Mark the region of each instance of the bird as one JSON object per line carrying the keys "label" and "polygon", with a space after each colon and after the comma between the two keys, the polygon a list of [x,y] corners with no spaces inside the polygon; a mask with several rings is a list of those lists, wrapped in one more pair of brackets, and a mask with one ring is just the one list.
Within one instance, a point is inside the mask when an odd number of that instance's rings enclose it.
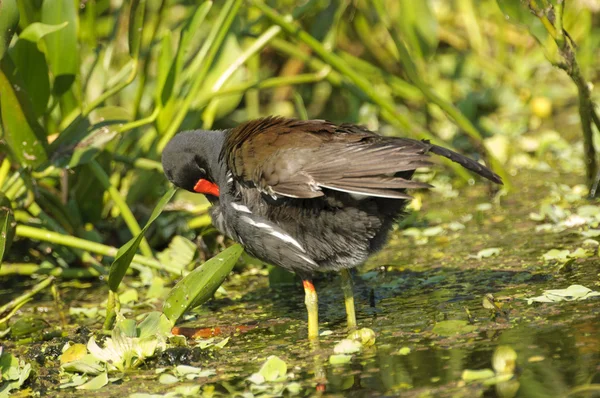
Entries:
{"label": "bird", "polygon": [[502,184],[502,178],[475,160],[425,140],[381,136],[362,126],[348,123],[338,124],[323,120],[299,120],[274,115],[245,122],[229,130],[196,130],[180,132],[169,141],[162,153],[162,165],[167,179],[177,187],[205,195],[212,204],[210,211],[213,224],[220,232],[242,245],[247,253],[263,261],[295,273],[302,279],[308,316],[308,339],[318,340],[318,297],[312,280],[316,272],[340,271],[348,330],[357,329],[352,280],[349,270],[362,264],[373,254],[383,247],[394,224],[406,214],[405,208],[412,198],[406,190],[430,188],[430,184],[412,179],[415,169],[431,166],[430,154],[446,158],[495,183]]}

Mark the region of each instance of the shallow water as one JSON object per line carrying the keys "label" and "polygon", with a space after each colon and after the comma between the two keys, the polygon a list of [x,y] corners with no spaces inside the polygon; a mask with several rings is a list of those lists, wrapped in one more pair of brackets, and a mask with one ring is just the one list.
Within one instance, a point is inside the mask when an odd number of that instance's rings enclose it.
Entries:
{"label": "shallow water", "polygon": [[[233,276],[225,286],[230,296],[211,302],[197,311],[197,317],[184,326],[201,327],[248,325],[257,327],[246,333],[233,335],[227,345],[219,352],[203,353],[172,349],[116,384],[95,392],[76,392],[75,395],[123,396],[133,392],[164,392],[173,387],[158,384],[153,368],[182,363],[216,369],[216,376],[194,381],[214,387],[216,393],[230,394],[248,391],[247,377],[258,370],[268,356],[276,355],[283,359],[302,387],[301,395],[376,397],[381,396],[516,397],[544,397],[565,396],[575,387],[590,383],[600,383],[600,311],[599,300],[528,305],[524,298],[540,295],[545,289],[560,289],[576,283],[598,291],[600,264],[597,256],[577,260],[568,269],[559,271],[557,266],[543,263],[539,256],[553,248],[575,249],[583,239],[570,231],[558,233],[535,232],[536,223],[528,218],[529,213],[538,210],[540,200],[548,194],[550,175],[530,174],[516,177],[514,193],[486,211],[476,210],[476,204],[490,202],[484,187],[465,187],[458,198],[444,199],[434,192],[424,197],[420,220],[437,226],[461,219],[466,228],[434,235],[422,244],[396,230],[388,246],[354,276],[358,326],[372,328],[377,334],[376,344],[355,355],[349,364],[333,366],[327,362],[334,345],[346,336],[343,299],[338,276],[325,276],[315,282],[320,302],[320,330],[333,332],[321,338],[319,348],[311,347],[307,341],[302,289],[299,284],[278,286],[272,290],[264,273],[248,272]],[[494,350],[500,345],[508,345],[517,352],[516,376],[508,382],[487,386],[482,383],[468,383],[462,380],[462,371],[490,368]],[[435,325],[447,320],[463,320],[463,328],[453,335],[441,335],[433,331]],[[492,311],[482,306],[483,297],[490,292],[503,306],[501,311]],[[51,369],[36,385],[55,395]],[[500,255],[480,259],[473,257],[480,249],[500,248]],[[98,295],[83,296],[81,290],[66,297],[80,304]]]}

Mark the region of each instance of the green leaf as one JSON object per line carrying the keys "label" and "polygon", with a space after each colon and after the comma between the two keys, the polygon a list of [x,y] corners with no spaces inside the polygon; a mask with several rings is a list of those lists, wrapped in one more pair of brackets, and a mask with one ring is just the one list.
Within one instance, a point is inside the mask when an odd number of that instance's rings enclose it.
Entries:
{"label": "green leaf", "polygon": [[24,85],[17,72],[14,65],[9,57],[4,57],[0,62],[0,110],[3,127],[3,137],[16,159],[24,166],[35,167],[47,161],[47,143],[46,134],[41,126],[37,121],[33,109],[33,105],[25,92],[21,89]]}
{"label": "green leaf", "polygon": [[0,3],[0,59],[2,59],[6,51],[17,26],[19,22],[19,12],[16,0],[2,0]]}
{"label": "green leaf", "polygon": [[420,57],[427,58],[433,55],[438,45],[438,23],[429,6],[429,1],[399,0],[399,7],[400,5],[398,24],[404,38],[412,52]]}
{"label": "green leaf", "polygon": [[68,136],[68,140],[61,140],[60,146],[53,146],[52,162],[58,167],[64,167],[71,168],[88,163],[95,158],[110,143],[118,136],[118,127],[123,124],[131,120],[131,116],[124,108],[113,106],[108,106],[94,110],[86,119],[81,119],[67,128],[61,135]]}
{"label": "green leaf", "polygon": [[37,117],[41,116],[45,113],[50,95],[50,84],[49,71],[45,56],[40,45],[44,36],[60,30],[67,26],[66,22],[60,25],[47,25],[40,23],[34,23],[30,25],[19,35],[19,39],[10,50],[10,54],[15,63],[17,70],[23,81],[25,90],[32,102],[33,108]]}
{"label": "green leaf", "polygon": [[262,366],[258,373],[264,377],[265,381],[269,382],[278,380],[285,377],[287,373],[287,364],[277,356],[272,355],[268,357],[264,364]]}
{"label": "green leaf", "polygon": [[334,354],[329,356],[329,363],[332,365],[339,365],[346,364],[350,362],[352,358],[352,355],[342,354]]}
{"label": "green leaf", "polygon": [[146,5],[146,0],[132,0],[129,18],[129,34],[128,38],[129,46],[129,52],[132,58],[138,59],[142,39],[144,20]]}
{"label": "green leaf", "polygon": [[54,33],[44,37],[46,45],[46,57],[54,78],[53,92],[59,96],[68,91],[78,75],[79,65],[79,52],[77,40],[78,16],[78,10],[74,1],[70,0],[44,0],[41,13],[41,21],[47,25],[59,25],[67,23],[65,27]]}
{"label": "green leaf", "polygon": [[9,251],[14,237],[16,225],[13,212],[10,201],[0,192],[0,267],[4,257]]}
{"label": "green leaf", "polygon": [[143,339],[159,335],[165,335],[171,331],[171,327],[170,323],[163,313],[158,311],[150,312],[138,326],[139,332],[139,338]]}
{"label": "green leaf", "polygon": [[161,213],[176,191],[176,188],[171,187],[163,196],[158,203],[152,213],[147,223],[139,234],[133,238],[119,249],[110,269],[108,281],[109,286],[112,291],[116,292],[121,282],[135,255],[145,233],[150,226]]}
{"label": "green leaf", "polygon": [[166,104],[171,97],[173,90],[175,78],[175,65],[173,57],[172,36],[170,31],[166,31],[162,37],[160,53],[158,59],[156,86],[156,94],[157,102],[163,106]]}
{"label": "green leaf", "polygon": [[67,26],[69,22],[65,22],[61,24],[54,25],[50,25],[37,22],[28,26],[23,30],[19,36],[19,40],[27,40],[31,42],[38,43],[43,37],[47,35],[61,30]]}
{"label": "green leaf", "polygon": [[239,243],[230,247],[218,255],[212,258],[197,268],[177,283],[167,297],[163,306],[163,312],[173,324],[184,314],[187,309],[200,305],[209,300],[230,272],[241,254],[243,250]]}
{"label": "green leaf", "polygon": [[101,388],[108,384],[108,376],[107,372],[102,372],[97,376],[90,380],[86,383],[76,387],[76,389],[87,390],[96,390]]}

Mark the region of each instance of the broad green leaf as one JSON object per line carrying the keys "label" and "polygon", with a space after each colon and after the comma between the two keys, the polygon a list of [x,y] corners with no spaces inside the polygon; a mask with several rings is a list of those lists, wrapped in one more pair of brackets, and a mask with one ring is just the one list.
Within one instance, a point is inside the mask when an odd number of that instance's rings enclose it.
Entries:
{"label": "broad green leaf", "polygon": [[3,127],[3,137],[15,157],[22,165],[35,167],[47,161],[47,143],[46,134],[41,126],[37,121],[33,110],[33,106],[27,94],[21,89],[24,85],[18,74],[10,57],[4,57],[0,62],[0,110]]}
{"label": "broad green leaf", "polygon": [[414,54],[418,54],[419,57],[427,58],[433,55],[438,45],[438,23],[429,6],[429,1],[400,0],[398,4],[400,8],[397,22],[405,40]]}
{"label": "broad green leaf", "polygon": [[36,116],[40,117],[45,113],[50,95],[50,84],[49,71],[45,56],[40,45],[44,36],[60,30],[68,24],[66,22],[60,25],[47,25],[40,23],[34,23],[30,25],[19,35],[19,39],[10,50],[11,57],[14,61],[18,72],[23,81],[25,90],[31,100]]}
{"label": "broad green leaf", "polygon": [[132,0],[129,18],[129,34],[128,38],[129,46],[129,52],[132,58],[137,59],[139,54],[142,38],[146,4],[146,0]]}
{"label": "broad green leaf", "polygon": [[212,258],[197,268],[177,283],[167,297],[163,306],[163,312],[173,324],[184,314],[187,309],[200,305],[209,300],[231,271],[243,250],[239,243],[230,247],[218,255]]}
{"label": "broad green leaf", "polygon": [[173,57],[172,36],[171,31],[166,31],[161,40],[161,47],[158,62],[156,84],[156,96],[158,103],[164,106],[168,101],[172,95],[175,77],[175,65]]}
{"label": "broad green leaf", "polygon": [[[131,116],[124,108],[112,106],[109,106],[97,109],[90,113],[88,118],[78,120],[76,123],[68,127],[63,134],[70,136],[69,142],[62,141],[59,147],[50,147],[55,150],[52,155],[52,161],[56,166],[71,168],[88,163],[95,158],[110,143],[118,136],[118,127],[123,124],[131,120]],[[75,128],[78,131],[70,131]]]}
{"label": "broad green leaf", "polygon": [[58,97],[69,90],[75,79],[78,74],[79,66],[78,62],[80,53],[79,52],[77,40],[78,20],[78,11],[76,4],[73,0],[44,0],[42,5],[41,20],[44,24],[51,25],[59,25],[67,23],[65,27],[54,33],[44,37],[46,45],[46,57],[54,78],[53,91]]}
{"label": "broad green leaf", "polygon": [[172,187],[165,193],[156,206],[151,215],[147,223],[139,234],[133,238],[119,249],[114,261],[111,265],[108,281],[109,286],[111,290],[116,292],[120,284],[136,253],[140,243],[146,231],[161,213],[176,191],[176,188]]}
{"label": "broad green leaf", "polygon": [[9,251],[14,237],[16,225],[13,211],[11,205],[10,200],[0,193],[0,267],[4,257]]}
{"label": "broad green leaf", "polygon": [[61,24],[54,25],[50,25],[37,22],[28,26],[23,30],[19,36],[19,40],[27,40],[31,42],[37,43],[45,36],[51,33],[59,31],[66,27],[68,25],[68,21]]}
{"label": "broad green leaf", "polygon": [[17,7],[17,0],[2,0],[0,3],[0,59],[2,59],[6,51],[17,26],[19,21],[19,11]]}

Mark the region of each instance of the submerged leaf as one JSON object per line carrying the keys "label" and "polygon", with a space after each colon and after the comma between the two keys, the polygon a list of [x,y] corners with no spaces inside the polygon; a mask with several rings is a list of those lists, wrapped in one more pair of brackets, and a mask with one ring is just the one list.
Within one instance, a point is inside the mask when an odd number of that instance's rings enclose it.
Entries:
{"label": "submerged leaf", "polygon": [[437,322],[432,331],[437,334],[443,336],[450,336],[458,334],[463,334],[470,333],[477,329],[477,327],[469,324],[466,320],[445,320],[447,321]]}

